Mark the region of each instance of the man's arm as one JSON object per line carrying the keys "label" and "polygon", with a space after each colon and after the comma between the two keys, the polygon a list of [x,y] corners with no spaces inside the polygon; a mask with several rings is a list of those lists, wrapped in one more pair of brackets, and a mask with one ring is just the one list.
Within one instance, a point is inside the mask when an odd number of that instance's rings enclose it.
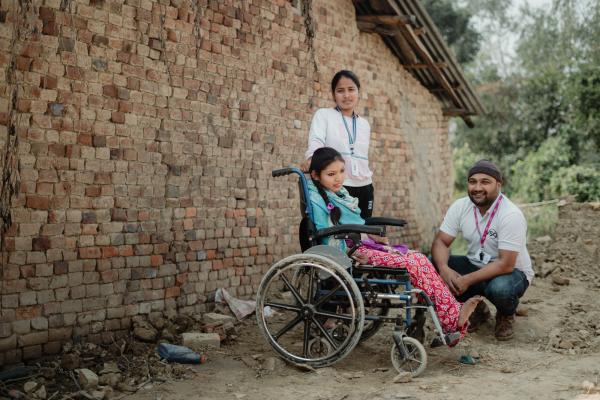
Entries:
{"label": "man's arm", "polygon": [[513,271],[519,252],[506,250],[499,250],[499,258],[474,272],[453,278],[453,286],[457,289],[458,294],[462,294],[469,287],[480,282],[489,280],[497,276],[510,273]]}
{"label": "man's arm", "polygon": [[448,266],[448,262],[450,253],[450,247],[455,238],[447,233],[439,231],[433,242],[431,251],[434,264],[437,268],[441,276],[448,286],[453,294],[458,294],[458,289],[454,283],[456,279],[461,276],[457,272],[453,270]]}
{"label": "man's arm", "polygon": [[433,261],[437,268],[440,269],[444,267],[448,268],[448,261],[450,253],[450,247],[455,238],[452,236],[442,231],[439,231],[436,236],[433,242],[431,250]]}

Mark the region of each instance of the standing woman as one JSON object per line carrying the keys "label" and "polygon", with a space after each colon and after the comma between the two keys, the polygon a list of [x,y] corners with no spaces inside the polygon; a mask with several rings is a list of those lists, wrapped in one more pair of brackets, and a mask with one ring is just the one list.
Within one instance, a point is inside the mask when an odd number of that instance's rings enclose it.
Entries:
{"label": "standing woman", "polygon": [[308,142],[308,149],[305,154],[306,159],[301,166],[303,171],[308,171],[312,156],[315,150],[322,147],[332,147],[342,154],[347,168],[347,177],[344,182],[344,186],[352,197],[358,198],[362,219],[372,217],[374,194],[372,182],[372,173],[369,167],[368,159],[370,136],[370,126],[367,120],[359,116],[355,110],[359,100],[360,83],[358,78],[353,72],[346,70],[341,70],[334,75],[331,84],[332,95],[336,104],[335,108],[322,108],[317,110],[312,120]]}

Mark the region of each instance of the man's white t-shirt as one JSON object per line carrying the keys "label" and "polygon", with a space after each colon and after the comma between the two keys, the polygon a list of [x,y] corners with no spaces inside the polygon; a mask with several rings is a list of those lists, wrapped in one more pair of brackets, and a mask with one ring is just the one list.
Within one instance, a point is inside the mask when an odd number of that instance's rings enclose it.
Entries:
{"label": "man's white t-shirt", "polygon": [[[526,247],[527,222],[521,210],[505,196],[504,196],[490,225],[487,237],[484,243],[483,251],[492,257],[490,262],[498,259],[498,250],[506,250],[518,252],[515,268],[521,270],[526,276],[530,284],[534,275],[531,260]],[[496,200],[483,216],[468,196],[455,201],[448,210],[440,229],[443,232],[454,237],[460,232],[468,243],[467,257],[472,264],[479,267],[486,265],[480,259],[480,235],[475,220],[476,215],[482,235],[500,196]]]}

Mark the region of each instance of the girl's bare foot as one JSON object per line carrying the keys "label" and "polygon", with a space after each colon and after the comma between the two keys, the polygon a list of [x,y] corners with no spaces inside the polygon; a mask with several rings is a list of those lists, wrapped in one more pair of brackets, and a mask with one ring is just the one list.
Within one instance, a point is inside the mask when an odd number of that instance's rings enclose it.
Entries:
{"label": "girl's bare foot", "polygon": [[483,296],[474,296],[465,301],[461,307],[459,315],[458,324],[459,329],[464,326],[464,325],[468,320],[470,316],[475,310],[478,303],[483,300]]}

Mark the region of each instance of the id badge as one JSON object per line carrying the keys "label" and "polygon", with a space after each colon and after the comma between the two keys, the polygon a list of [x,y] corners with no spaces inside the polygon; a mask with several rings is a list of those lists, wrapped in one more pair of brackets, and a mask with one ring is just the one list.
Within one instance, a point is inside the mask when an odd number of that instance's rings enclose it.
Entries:
{"label": "id badge", "polygon": [[357,177],[359,176],[358,171],[358,167],[357,163],[353,160],[352,161],[352,165],[351,170],[352,176]]}
{"label": "id badge", "polygon": [[479,256],[480,260],[483,264],[487,264],[490,262],[491,258],[491,256],[485,252],[484,251],[480,251]]}

